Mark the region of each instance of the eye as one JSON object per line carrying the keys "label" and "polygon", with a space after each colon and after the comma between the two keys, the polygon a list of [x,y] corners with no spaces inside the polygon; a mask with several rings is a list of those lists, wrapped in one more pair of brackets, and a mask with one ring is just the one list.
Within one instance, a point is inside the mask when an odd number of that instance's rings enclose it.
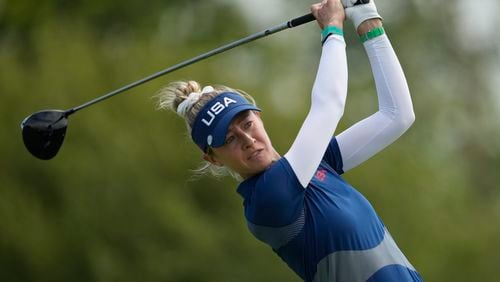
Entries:
{"label": "eye", "polygon": [[229,144],[234,141],[235,137],[233,136],[229,136],[227,139],[226,137],[225,144]]}
{"label": "eye", "polygon": [[244,128],[247,129],[251,127],[253,123],[253,121],[249,121],[245,123]]}

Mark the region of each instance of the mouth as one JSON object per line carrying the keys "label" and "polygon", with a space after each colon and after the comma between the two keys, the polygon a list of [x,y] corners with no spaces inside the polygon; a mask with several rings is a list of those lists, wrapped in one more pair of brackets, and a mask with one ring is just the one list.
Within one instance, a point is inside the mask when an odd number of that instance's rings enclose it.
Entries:
{"label": "mouth", "polygon": [[256,150],[253,152],[252,153],[248,158],[248,160],[250,160],[255,157],[259,155],[260,155],[260,154],[263,150],[264,149],[259,149],[257,150]]}

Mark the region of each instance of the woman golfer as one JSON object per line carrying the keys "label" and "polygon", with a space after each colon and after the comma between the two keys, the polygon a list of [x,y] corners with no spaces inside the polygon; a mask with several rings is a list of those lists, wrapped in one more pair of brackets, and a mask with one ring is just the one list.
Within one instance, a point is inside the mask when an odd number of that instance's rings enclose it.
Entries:
{"label": "woman golfer", "polygon": [[[411,98],[402,69],[382,26],[381,18],[373,2],[353,6],[352,0],[325,0],[321,3],[312,5],[311,10],[322,30],[323,42],[322,53],[317,74],[312,91],[310,110],[291,148],[282,156],[273,147],[254,101],[248,94],[224,86],[204,87],[193,81],[172,83],[160,91],[160,108],[171,109],[184,118],[193,140],[203,152],[203,157],[207,164],[204,168],[218,175],[227,172],[242,179],[236,191],[244,198],[244,212],[251,234],[267,244],[305,281],[422,281],[421,277],[400,250],[371,205],[361,194],[339,176],[357,166],[393,142],[407,130],[414,120]],[[346,16],[353,22],[367,52],[376,84],[379,107],[377,112],[336,136],[334,132],[344,110],[347,90],[347,75],[346,48],[342,28]]]}

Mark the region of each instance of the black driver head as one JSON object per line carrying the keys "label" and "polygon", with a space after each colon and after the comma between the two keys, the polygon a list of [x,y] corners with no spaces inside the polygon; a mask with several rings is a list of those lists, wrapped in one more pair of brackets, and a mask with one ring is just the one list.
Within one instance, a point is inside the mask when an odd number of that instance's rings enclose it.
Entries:
{"label": "black driver head", "polygon": [[64,140],[67,126],[67,114],[65,111],[57,110],[45,110],[33,114],[24,119],[21,124],[23,141],[29,152],[36,157],[43,160],[48,160],[54,157],[59,150]]}

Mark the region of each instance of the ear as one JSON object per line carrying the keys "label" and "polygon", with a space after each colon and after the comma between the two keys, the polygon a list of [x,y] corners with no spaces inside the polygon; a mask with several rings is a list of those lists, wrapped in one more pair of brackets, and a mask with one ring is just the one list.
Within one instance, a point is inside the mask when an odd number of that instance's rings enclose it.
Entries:
{"label": "ear", "polygon": [[223,166],[223,164],[217,160],[217,158],[211,154],[204,153],[203,155],[203,159],[208,162],[209,162],[214,165],[219,166]]}

